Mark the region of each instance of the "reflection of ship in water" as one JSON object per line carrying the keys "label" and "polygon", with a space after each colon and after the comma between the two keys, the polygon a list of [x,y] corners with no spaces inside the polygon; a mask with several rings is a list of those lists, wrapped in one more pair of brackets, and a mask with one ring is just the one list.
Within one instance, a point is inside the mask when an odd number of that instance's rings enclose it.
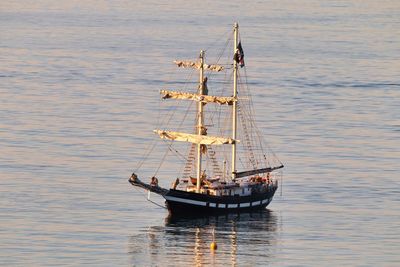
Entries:
{"label": "reflection of ship in water", "polygon": [[[133,264],[157,266],[219,266],[225,264],[233,266],[258,266],[270,263],[276,248],[278,217],[272,211],[267,210],[254,213],[230,214],[227,215],[197,218],[167,217],[165,221],[165,226],[150,227],[140,235],[132,236],[130,240],[130,250]],[[218,250],[213,253],[210,249],[210,244],[215,240],[218,245]]]}

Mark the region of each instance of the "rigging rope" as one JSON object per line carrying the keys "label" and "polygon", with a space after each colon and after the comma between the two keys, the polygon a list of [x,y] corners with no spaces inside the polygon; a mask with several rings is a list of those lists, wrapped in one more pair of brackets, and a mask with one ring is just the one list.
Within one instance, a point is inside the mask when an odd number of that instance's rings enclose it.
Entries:
{"label": "rigging rope", "polygon": [[[268,146],[267,147],[268,153],[269,151],[272,155],[273,159],[277,161],[282,165],[282,163],[268,144],[265,139],[265,138],[260,129],[255,123],[255,120],[252,119],[248,121],[250,121],[252,128],[254,128],[254,132],[257,136],[258,137],[253,139],[258,140],[259,145],[261,149],[261,151],[264,151],[264,145]],[[245,83],[246,85],[245,90],[246,90],[249,101],[249,106],[248,104],[249,112],[248,116],[255,118],[255,113],[253,100],[248,85],[247,74],[246,67],[246,65],[244,69],[245,75]],[[268,161],[267,159],[267,163],[268,165]]]}
{"label": "rigging rope", "polygon": [[135,170],[136,173],[139,169],[140,169],[143,164],[147,159],[148,157],[154,149],[159,140],[157,139],[153,139],[152,143],[150,143],[146,150],[147,150],[144,156],[140,162],[138,164]]}
{"label": "rigging rope", "polygon": [[[159,98],[159,103],[158,101],[159,107],[157,119],[157,123],[156,128],[159,128],[159,126],[164,125],[168,125],[170,121],[174,116],[177,109],[177,105],[172,109],[169,112],[170,114],[166,116],[161,116],[162,102],[163,102],[161,98]],[[138,171],[142,166],[154,149],[160,140],[159,138],[155,138],[157,139],[153,139],[153,142],[149,144],[149,145],[146,149],[144,155],[142,159],[138,164],[135,170],[136,171]],[[193,74],[193,70],[187,79],[185,84],[187,85],[189,80]],[[167,120],[166,124],[164,124],[162,118],[167,118]],[[169,78],[170,79],[171,79],[172,73],[171,74]],[[176,69],[174,73],[178,72],[177,71]],[[178,103],[180,102],[179,100]]]}
{"label": "rigging rope", "polygon": [[[183,119],[177,129],[178,129],[178,132],[181,129],[182,125],[186,118],[193,103],[193,101],[190,101],[190,103],[186,111]],[[164,155],[159,165],[154,174],[155,177],[157,175],[159,170],[164,162],[169,150],[167,150]],[[168,148],[171,148],[174,140],[171,140],[168,145]]]}
{"label": "rigging rope", "polygon": [[187,158],[185,156],[175,149],[174,149],[171,147],[173,146],[169,147],[169,149],[171,152],[175,152],[177,156],[178,155],[179,156],[182,162],[188,161],[187,160]]}
{"label": "rigging rope", "polygon": [[[151,200],[150,199],[148,194],[147,193],[147,197],[145,193],[141,193],[144,192],[138,189],[139,188],[134,187],[135,190],[142,195],[143,195],[146,200],[154,204],[159,207],[164,208],[162,209],[167,209],[166,207],[159,204]],[[149,192],[147,189],[146,191],[149,193]]]}

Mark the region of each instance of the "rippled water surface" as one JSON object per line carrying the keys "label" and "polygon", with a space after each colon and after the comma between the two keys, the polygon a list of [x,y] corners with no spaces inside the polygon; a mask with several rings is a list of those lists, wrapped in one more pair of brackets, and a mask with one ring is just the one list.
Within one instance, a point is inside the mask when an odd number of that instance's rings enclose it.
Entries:
{"label": "rippled water surface", "polygon": [[[375,1],[263,1],[248,3],[244,1],[28,1],[5,1],[0,4],[0,266],[58,266],[62,265],[129,266],[224,266],[397,266],[400,261],[400,163],[400,4],[397,0]],[[146,201],[144,193],[131,187],[126,180],[154,138],[152,131],[159,117],[159,90],[169,86],[179,91],[179,74],[171,63],[175,59],[193,58],[201,48],[209,48],[230,30],[234,21],[240,22],[242,43],[245,51],[248,77],[253,94],[257,118],[268,142],[285,165],[283,185],[266,211],[254,214],[233,215],[191,220],[169,218],[165,210]],[[159,174],[161,182],[167,186],[179,162],[169,159],[169,168]],[[148,166],[141,169],[146,175],[152,173],[164,151],[160,149],[150,156]],[[219,247],[215,253],[210,252],[209,245],[214,239]]]}

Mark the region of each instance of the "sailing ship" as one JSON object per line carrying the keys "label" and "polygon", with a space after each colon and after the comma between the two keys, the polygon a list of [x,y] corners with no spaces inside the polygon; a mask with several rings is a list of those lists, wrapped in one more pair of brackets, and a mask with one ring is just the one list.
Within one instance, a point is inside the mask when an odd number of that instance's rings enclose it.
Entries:
{"label": "sailing ship", "polygon": [[[236,212],[245,212],[264,209],[271,202],[278,187],[279,169],[283,168],[283,164],[277,159],[276,155],[265,146],[263,136],[254,121],[254,112],[250,94],[246,83],[243,87],[240,82],[248,79],[241,79],[244,65],[244,54],[239,36],[239,25],[235,23],[233,29],[233,52],[230,57],[231,62],[225,65],[215,64],[206,64],[205,59],[205,51],[201,51],[198,61],[174,61],[178,67],[189,68],[199,72],[199,83],[195,92],[185,92],[165,90],[160,91],[163,99],[187,100],[196,104],[195,115],[195,123],[193,133],[187,133],[164,129],[153,130],[162,139],[166,140],[186,142],[188,146],[183,173],[172,185],[170,189],[159,186],[157,177],[153,176],[150,183],[146,183],[139,179],[136,169],[129,179],[131,184],[162,196],[165,200],[166,206],[172,215],[207,215]],[[207,73],[224,72],[233,73],[227,76],[234,81],[228,83],[233,87],[233,93],[229,96],[213,94],[213,90],[209,88]],[[209,134],[212,125],[205,125],[208,105],[220,106],[220,111],[227,115],[227,119],[221,119],[219,114],[218,124],[225,124],[225,130],[215,130],[215,135]],[[238,159],[242,166],[248,170],[238,171]],[[226,125],[229,120],[231,125],[227,131]],[[243,153],[239,154],[240,146]],[[241,141],[239,138],[239,128]]]}

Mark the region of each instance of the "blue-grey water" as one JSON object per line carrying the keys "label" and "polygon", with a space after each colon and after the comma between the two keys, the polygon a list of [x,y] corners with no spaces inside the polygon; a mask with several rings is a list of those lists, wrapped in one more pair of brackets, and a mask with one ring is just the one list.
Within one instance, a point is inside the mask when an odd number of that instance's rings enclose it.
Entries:
{"label": "blue-grey water", "polygon": [[[2,0],[0,7],[0,265],[9,266],[268,266],[398,266],[400,258],[400,2],[396,0],[334,1],[184,1],[58,1]],[[171,63],[175,59],[194,58],[200,49],[210,47],[230,30],[234,21],[239,21],[250,85],[254,98],[256,117],[267,140],[285,166],[283,184],[267,211],[254,214],[234,215],[193,220],[169,219],[165,210],[146,201],[144,193],[133,188],[126,181],[155,137],[152,131],[159,117],[159,90],[166,88],[165,81],[176,81],[169,85],[178,86],[179,74]],[[141,170],[150,175],[165,151],[154,149],[149,165]],[[208,248],[213,239],[218,243],[218,250],[213,253]],[[168,176],[160,171],[160,182],[169,186]],[[178,164],[171,161],[165,171],[171,173]]]}

